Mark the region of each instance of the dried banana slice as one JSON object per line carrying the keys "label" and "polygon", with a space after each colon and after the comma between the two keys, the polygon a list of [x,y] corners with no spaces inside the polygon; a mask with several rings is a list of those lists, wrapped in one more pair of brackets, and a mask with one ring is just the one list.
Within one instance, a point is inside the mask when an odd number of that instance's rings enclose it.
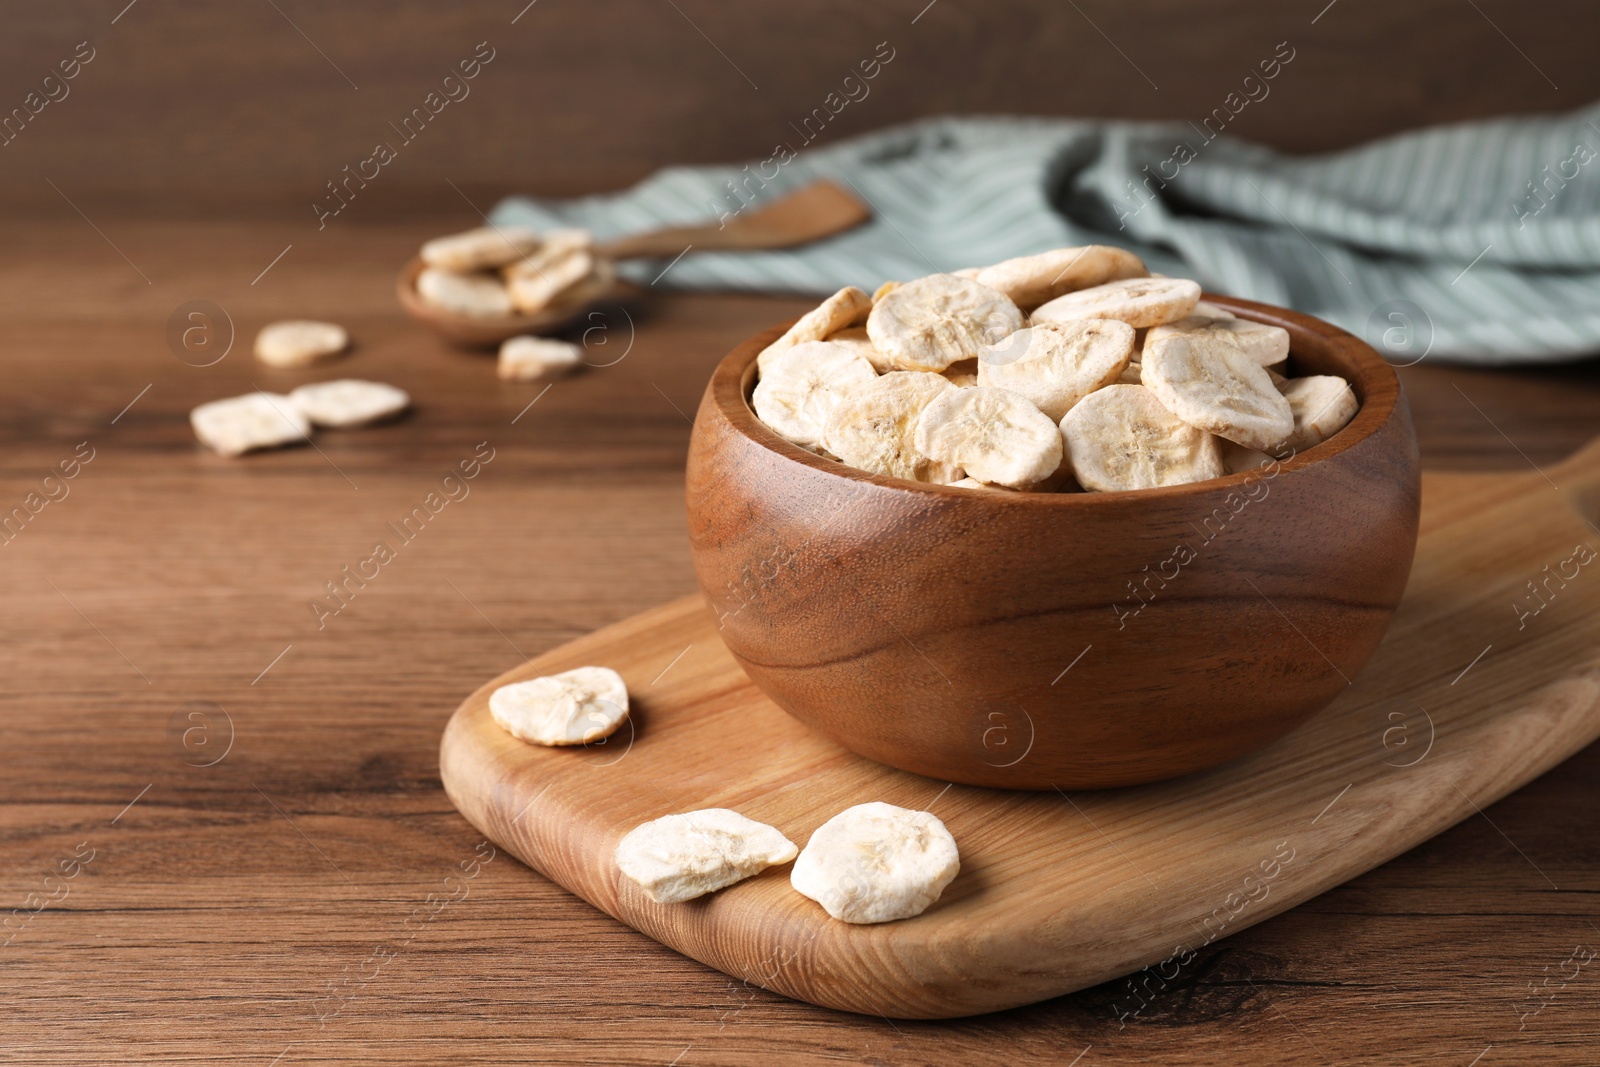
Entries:
{"label": "dried banana slice", "polygon": [[847,392],[876,378],[877,374],[868,360],[845,347],[824,342],[804,342],[781,351],[770,360],[753,392],[752,403],[758,417],[781,436],[802,447],[814,449],[823,445],[824,429],[834,409]]}
{"label": "dried banana slice", "polygon": [[1250,448],[1266,449],[1284,440],[1295,427],[1290,404],[1278,391],[1266,369],[1244,352],[1230,334],[1206,330],[1190,332],[1178,332],[1149,340],[1141,362],[1143,383],[1168,410],[1189,424]]}
{"label": "dried banana slice", "polygon": [[418,274],[416,286],[419,297],[425,302],[448,311],[470,317],[493,318],[511,314],[513,307],[509,294],[499,279],[491,275],[466,275],[430,268]]}
{"label": "dried banana slice", "polygon": [[497,373],[501,379],[511,381],[534,381],[561,375],[574,369],[580,364],[583,350],[579,345],[562,340],[531,336],[517,336],[503,342],[498,352]]}
{"label": "dried banana slice", "polygon": [[1218,319],[1194,314],[1176,322],[1152,328],[1147,334],[1146,343],[1176,333],[1211,332],[1230,334],[1244,352],[1261,365],[1269,367],[1283,362],[1289,354],[1290,340],[1288,332],[1283,328],[1239,318]]}
{"label": "dried banana slice", "polygon": [[1112,491],[1142,489],[1200,481],[1224,474],[1218,439],[1180,420],[1144,386],[1113,384],[1090,395],[1068,412],[1061,424],[1069,467],[1080,485],[1089,490]]}
{"label": "dried banana slice", "polygon": [[1022,395],[1006,390],[980,386],[948,389],[933,399],[924,410],[915,430],[915,447],[922,455],[958,468],[984,482],[1018,488],[1042,482],[1055,473],[1063,458],[1062,438],[1055,424]]}
{"label": "dried banana slice", "polygon": [[1117,320],[1078,320],[1069,322],[1043,323],[1019,331],[986,350],[979,362],[977,385],[1007,389],[1025,396],[1051,420],[1058,422],[1074,404],[1094,391],[1117,380],[1129,362],[1133,349],[1135,329]]}
{"label": "dried banana slice", "polygon": [[191,427],[199,440],[214,451],[225,456],[236,456],[250,451],[309,441],[310,423],[286,395],[256,392],[200,405],[190,412]]}
{"label": "dried banana slice", "polygon": [[542,245],[541,235],[526,227],[507,226],[503,227],[483,227],[426,241],[421,248],[421,257],[428,266],[458,273],[464,273],[503,266],[533,252]]}
{"label": "dried banana slice", "polygon": [[[808,342],[835,345],[853,354],[865,357],[877,372],[883,373],[891,369],[886,358],[873,347],[863,327],[852,327],[834,333],[821,342]],[[758,369],[763,375],[772,359],[792,346],[779,347],[776,343],[761,351],[757,361]]]}
{"label": "dried banana slice", "polygon": [[594,250],[594,236],[586,229],[573,227],[553,229],[541,235],[541,241],[535,254],[522,257],[525,261],[536,256],[543,256],[557,258],[576,250]]}
{"label": "dried banana slice", "polygon": [[1197,302],[1190,316],[1219,320],[1229,320],[1237,317],[1234,313],[1216,304],[1202,300]]}
{"label": "dried banana slice", "polygon": [[370,425],[397,416],[409,408],[411,400],[405,391],[388,384],[351,379],[302,385],[288,393],[289,401],[315,426],[327,428],[350,428]]}
{"label": "dried banana slice", "polygon": [[1327,440],[1351,421],[1359,409],[1357,398],[1346,380],[1333,375],[1318,375],[1286,380],[1281,386],[1282,393],[1289,405],[1293,416],[1293,429],[1282,443],[1298,452]]}
{"label": "dried banana slice", "polygon": [[1057,249],[1039,254],[1010,259],[986,268],[976,274],[975,280],[1003,293],[1022,309],[1030,310],[1062,295],[1120,280],[1147,277],[1149,272],[1139,257],[1123,249],[1101,245]]}
{"label": "dried banana slice", "polygon": [[587,249],[572,249],[559,255],[534,257],[511,265],[504,271],[505,285],[513,304],[520,313],[529,314],[544,310],[561,295],[591,275],[595,271],[596,259]]}
{"label": "dried banana slice", "polygon": [[547,746],[584,745],[612,734],[627,716],[629,708],[626,686],[617,671],[602,667],[587,666],[499,687],[490,696],[489,707],[493,721],[520,740]]}
{"label": "dried banana slice", "polygon": [[849,390],[834,408],[825,427],[824,442],[828,450],[850,466],[873,473],[926,482],[948,483],[963,477],[959,467],[934,461],[915,448],[915,428],[924,409],[937,396],[956,387],[940,375],[928,372],[900,371],[886,374]]}
{"label": "dried banana slice", "polygon": [[767,357],[771,353],[805,342],[824,340],[839,332],[864,323],[872,307],[872,300],[862,289],[848,285],[830,296],[817,307],[800,318],[786,332],[763,351],[757,360]]}
{"label": "dried banana slice", "polygon": [[954,362],[979,356],[983,349],[1023,327],[1024,321],[1021,311],[1005,295],[974,281],[949,275],[932,275],[897,286],[875,302],[867,320],[867,331],[875,347],[899,370],[943,371]]}
{"label": "dried banana slice", "polygon": [[1117,319],[1137,328],[1155,326],[1180,320],[1190,315],[1199,299],[1201,290],[1198,283],[1184,279],[1160,278],[1138,278],[1112,282],[1060,296],[1036,309],[1031,316],[1032,323],[1090,318]]}
{"label": "dried banana slice", "polygon": [[[880,374],[892,369],[887,358],[873,346],[864,326],[854,326],[832,333],[825,339],[828,343],[844,345],[856,353],[866,358]],[[764,350],[762,358],[768,354]]]}
{"label": "dried banana slice", "polygon": [[1266,452],[1245,447],[1218,437],[1224,470],[1229,475],[1257,469],[1274,461],[1274,457]]}
{"label": "dried banana slice", "polygon": [[644,889],[647,896],[656,903],[675,903],[690,900],[737,883],[770,867],[795,859],[798,847],[773,826],[754,821],[729,809],[715,808],[670,815],[640,825],[622,837],[613,854],[621,873]]}
{"label": "dried banana slice", "polygon": [[897,281],[890,280],[883,283],[872,293],[871,300],[874,305],[888,294],[899,287],[901,283]]}
{"label": "dried banana slice", "polygon": [[349,344],[349,336],[344,328],[336,324],[310,320],[286,320],[272,323],[262,328],[255,340],[254,351],[258,360],[273,367],[302,367],[331,358],[343,352]]}
{"label": "dried banana slice", "polygon": [[980,361],[976,359],[968,359],[952,364],[942,372],[943,377],[958,387],[972,387],[979,384],[979,367]]}
{"label": "dried banana slice", "polygon": [[1240,318],[1236,318],[1213,328],[1225,329],[1230,332],[1243,350],[1264,366],[1270,367],[1281,363],[1288,358],[1290,347],[1290,339],[1287,329]]}
{"label": "dried banana slice", "polygon": [[790,872],[793,889],[819,903],[834,919],[861,924],[885,922],[917,916],[934,903],[959,871],[959,855],[955,840],[940,819],[927,812],[914,811],[881,802],[854,805],[830,819],[814,832]]}
{"label": "dried banana slice", "polygon": [[592,268],[588,274],[554,296],[544,310],[554,314],[579,310],[585,305],[609,293],[616,281],[615,263],[601,256],[592,259]]}

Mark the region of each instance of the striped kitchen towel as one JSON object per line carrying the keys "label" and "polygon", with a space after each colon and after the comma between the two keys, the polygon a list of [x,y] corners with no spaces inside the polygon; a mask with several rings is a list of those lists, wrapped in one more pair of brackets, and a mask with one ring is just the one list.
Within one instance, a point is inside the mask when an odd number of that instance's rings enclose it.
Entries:
{"label": "striped kitchen towel", "polygon": [[973,266],[1065,245],[1104,243],[1135,249],[1156,272],[1197,278],[1208,290],[1296,308],[1335,323],[1368,339],[1394,362],[1413,363],[1425,357],[1482,363],[1569,359],[1600,352],[1600,104],[1569,115],[1476,122],[1417,131],[1337,153],[1292,157],[1222,135],[1211,126],[1007,118],[944,118],[893,128],[826,147],[807,147],[811,126],[749,165],[665,169],[626,192],[568,200],[507,199],[491,215],[495,224],[584,225],[603,237],[727,216],[821,176],[853,188],[876,211],[872,222],[836,238],[787,252],[687,254],[681,260],[629,265],[629,278],[660,287],[825,293],[850,283],[870,291],[883,281]]}

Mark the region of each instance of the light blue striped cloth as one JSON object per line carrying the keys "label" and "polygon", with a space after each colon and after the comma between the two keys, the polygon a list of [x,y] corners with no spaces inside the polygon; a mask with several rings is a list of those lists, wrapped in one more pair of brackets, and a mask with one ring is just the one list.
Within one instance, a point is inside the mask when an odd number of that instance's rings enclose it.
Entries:
{"label": "light blue striped cloth", "polygon": [[784,252],[687,254],[678,261],[630,264],[629,278],[661,287],[825,293],[850,283],[870,291],[883,281],[963,268],[1066,245],[1110,243],[1136,250],[1154,271],[1199,279],[1209,290],[1299,309],[1358,333],[1399,363],[1429,358],[1485,363],[1570,359],[1600,352],[1600,109],[1600,104],[1569,115],[1459,124],[1395,136],[1357,149],[1293,158],[1190,125],[999,118],[937,118],[822,147],[795,145],[758,164],[665,169],[626,192],[571,200],[506,199],[491,215],[495,224],[584,225],[603,237],[719,217],[824,176],[853,188],[876,210],[872,222],[834,239]]}

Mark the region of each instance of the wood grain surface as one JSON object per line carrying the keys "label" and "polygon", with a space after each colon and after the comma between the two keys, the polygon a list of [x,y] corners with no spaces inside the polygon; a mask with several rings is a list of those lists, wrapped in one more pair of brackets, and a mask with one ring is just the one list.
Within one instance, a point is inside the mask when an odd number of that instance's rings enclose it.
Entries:
{"label": "wood grain surface", "polygon": [[[1119,981],[1019,1010],[952,1023],[893,1022],[831,1012],[746,987],[617,924],[499,854],[459,889],[483,838],[450,805],[438,780],[438,736],[462,696],[528,656],[693,591],[681,490],[690,415],[713,365],[739,340],[806,309],[803,301],[738,296],[650,297],[632,311],[637,336],[624,359],[549,388],[499,383],[483,358],[451,352],[403,318],[393,299],[393,274],[435,226],[359,226],[300,243],[277,224],[151,225],[73,217],[64,225],[0,222],[0,488],[9,509],[88,440],[96,456],[1,552],[8,601],[0,623],[0,904],[42,909],[4,937],[0,1061],[33,1064],[101,1062],[318,1063],[926,1064],[1271,1063],[1471,1064],[1592,1062],[1600,972],[1570,963],[1575,946],[1599,947],[1600,837],[1592,808],[1600,751],[1594,746],[1436,838],[1300,907],[1200,951],[1191,971],[1136,1018],[1118,1024]],[[1423,363],[1401,371],[1431,470],[1548,469],[1600,426],[1600,366],[1494,372]],[[184,420],[192,405],[243,390],[347,374],[394,382],[418,398],[414,416],[388,427],[320,436],[319,445],[228,462],[198,450]],[[321,632],[308,603],[485,439],[496,459]],[[244,352],[260,324],[289,314],[338,318],[356,338],[349,360],[307,375],[258,369]],[[211,299],[231,316],[242,345],[210,368],[190,367],[169,350],[165,323],[181,303]],[[1496,639],[1463,633],[1463,663]],[[183,738],[194,709],[208,713],[211,731]],[[210,767],[227,725],[208,700],[232,719],[233,745]],[[617,315],[607,341],[625,347],[629,324]],[[1456,684],[1473,686],[1493,649]]]}
{"label": "wood grain surface", "polygon": [[[1043,791],[1137,785],[1209,768],[1263,747],[1336,699],[1377,648],[1405,588],[1417,535],[1419,458],[1410,415],[1394,372],[1365,341],[1309,315],[1209,294],[1238,314],[1288,331],[1290,376],[1336,375],[1351,384],[1361,409],[1333,439],[1255,470],[1197,483],[1117,493],[1007,493],[920,484],[857,470],[788,443],[757,418],[750,404],[758,354],[778,337],[772,329],[739,345],[714,371],[698,410],[686,471],[690,541],[699,582],[733,658],[777,705],[853,752],[901,769],[964,784]],[[1292,606],[1317,657],[1281,640],[1284,606]]]}
{"label": "wood grain surface", "polygon": [[[59,0],[16,8],[0,41],[0,114],[8,114],[85,41],[95,57],[3,152],[0,197],[12,209],[75,217],[63,194],[92,216],[110,207],[180,218],[263,214],[315,228],[311,206],[385,140],[400,153],[330,226],[379,220],[395,208],[458,211],[463,193],[481,205],[508,191],[574,195],[627,185],[668,163],[764,158],[804,127],[819,146],[884,126],[939,114],[1015,114],[1201,121],[1284,42],[1295,56],[1264,96],[1229,125],[1238,135],[1294,151],[1326,150],[1434,122],[1572,109],[1600,96],[1600,68],[1589,53],[1600,18],[1591,6],[1552,0],[1338,0],[1224,0],[1201,7],[1178,0],[989,0],[810,1],[778,5],[652,0],[368,0],[182,4],[121,0]],[[843,83],[882,42],[895,57],[866,87]],[[464,88],[443,83],[482,43],[494,57]],[[395,132],[431,94],[447,103],[408,136]]]}

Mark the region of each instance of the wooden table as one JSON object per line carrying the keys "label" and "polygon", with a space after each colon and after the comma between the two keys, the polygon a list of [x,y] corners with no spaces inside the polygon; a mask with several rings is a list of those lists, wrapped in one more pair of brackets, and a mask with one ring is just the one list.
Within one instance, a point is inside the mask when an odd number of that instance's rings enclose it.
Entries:
{"label": "wooden table", "polygon": [[[5,712],[0,719],[0,907],[21,909],[0,936],[0,1062],[206,1061],[244,1064],[505,1062],[666,1064],[869,1063],[1593,1063],[1600,1040],[1600,969],[1566,962],[1599,948],[1600,832],[1594,817],[1595,747],[1456,829],[1299,909],[1211,946],[1186,982],[1119,1028],[1117,983],[1007,1014],[935,1025],[841,1015],[775,997],[698,965],[609,920],[504,855],[492,856],[443,795],[435,769],[440,728],[464,694],[524,656],[693,589],[680,492],[689,418],[712,364],[737,340],[805,306],[792,298],[660,295],[596,323],[594,358],[619,361],[549,387],[499,383],[488,358],[448,351],[399,316],[391,276],[422,237],[462,221],[288,232],[276,226],[71,223],[0,228],[2,510],[23,504],[30,490],[55,496],[0,547],[8,597],[2,620]],[[396,383],[418,399],[414,416],[391,427],[321,435],[317,446],[225,461],[196,447],[185,414],[201,401],[314,377],[262,368],[247,352],[257,327],[279,316],[333,317],[351,328],[358,350],[329,371]],[[1403,372],[1429,467],[1516,469],[1557,459],[1600,429],[1600,367],[1493,373],[1424,363]],[[310,605],[484,441],[494,458],[322,627]],[[166,337],[168,314],[194,298],[224,307],[238,336],[230,355],[207,368],[177,358]],[[52,466],[93,452],[70,481],[42,481]]]}

